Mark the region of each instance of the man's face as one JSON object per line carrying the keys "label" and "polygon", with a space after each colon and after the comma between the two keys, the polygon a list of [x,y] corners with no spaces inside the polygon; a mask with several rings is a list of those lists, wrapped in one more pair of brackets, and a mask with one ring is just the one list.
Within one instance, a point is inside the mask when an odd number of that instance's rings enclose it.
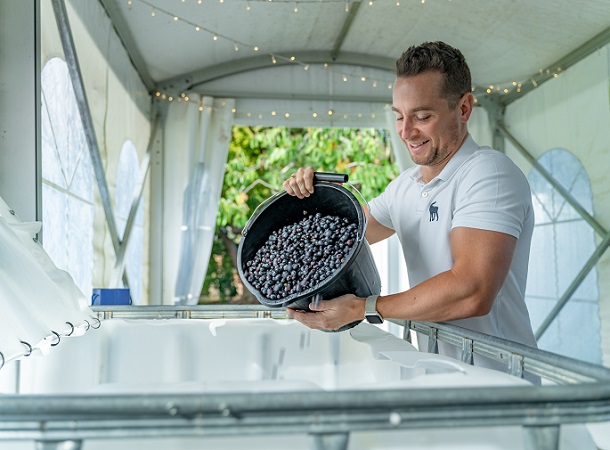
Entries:
{"label": "man's face", "polygon": [[441,95],[442,79],[442,73],[434,71],[429,71],[415,76],[397,78],[394,85],[392,108],[396,115],[396,128],[399,135],[406,146],[414,163],[421,165],[426,182],[438,174],[450,159],[457,151],[467,136],[466,123],[472,110],[472,96],[469,92],[461,98],[456,106],[451,105],[448,100]]}

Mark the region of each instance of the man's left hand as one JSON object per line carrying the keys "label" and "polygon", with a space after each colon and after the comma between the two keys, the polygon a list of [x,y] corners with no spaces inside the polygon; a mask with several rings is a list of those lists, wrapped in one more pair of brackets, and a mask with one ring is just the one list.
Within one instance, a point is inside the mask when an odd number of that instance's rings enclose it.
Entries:
{"label": "man's left hand", "polygon": [[352,294],[347,294],[328,300],[322,300],[316,303],[312,303],[308,306],[311,311],[294,310],[287,307],[286,312],[287,316],[300,322],[310,328],[326,331],[330,331],[337,330],[343,326],[359,320],[363,320],[365,308],[365,300]]}

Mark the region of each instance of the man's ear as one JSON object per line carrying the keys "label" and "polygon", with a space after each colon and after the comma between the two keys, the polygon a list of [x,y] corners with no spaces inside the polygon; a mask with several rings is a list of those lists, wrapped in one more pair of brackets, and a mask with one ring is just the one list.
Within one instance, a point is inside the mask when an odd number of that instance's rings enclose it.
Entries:
{"label": "man's ear", "polygon": [[473,110],[474,100],[472,93],[468,92],[463,95],[458,102],[458,107],[460,111],[461,115],[461,119],[464,124],[468,121]]}

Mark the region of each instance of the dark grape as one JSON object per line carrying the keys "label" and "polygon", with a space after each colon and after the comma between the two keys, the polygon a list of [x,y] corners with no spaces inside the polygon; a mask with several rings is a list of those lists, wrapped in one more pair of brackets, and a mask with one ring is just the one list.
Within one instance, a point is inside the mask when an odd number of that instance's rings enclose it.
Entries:
{"label": "dark grape", "polygon": [[318,213],[311,215],[303,211],[304,218],[297,222],[273,231],[251,259],[243,265],[244,274],[248,282],[269,299],[276,300],[311,289],[329,277],[345,263],[358,239],[357,226],[346,218]]}

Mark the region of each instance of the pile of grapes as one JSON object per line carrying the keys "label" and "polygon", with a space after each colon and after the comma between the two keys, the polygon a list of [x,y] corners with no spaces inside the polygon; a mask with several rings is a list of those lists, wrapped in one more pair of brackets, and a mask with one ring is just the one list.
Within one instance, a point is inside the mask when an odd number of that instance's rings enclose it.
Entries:
{"label": "pile of grapes", "polygon": [[243,270],[245,277],[250,284],[268,299],[277,300],[311,289],[330,276],[345,262],[357,241],[357,225],[337,216],[320,214],[310,215],[303,211],[304,218],[298,222],[281,228],[271,233],[267,240],[251,259],[245,263]]}

